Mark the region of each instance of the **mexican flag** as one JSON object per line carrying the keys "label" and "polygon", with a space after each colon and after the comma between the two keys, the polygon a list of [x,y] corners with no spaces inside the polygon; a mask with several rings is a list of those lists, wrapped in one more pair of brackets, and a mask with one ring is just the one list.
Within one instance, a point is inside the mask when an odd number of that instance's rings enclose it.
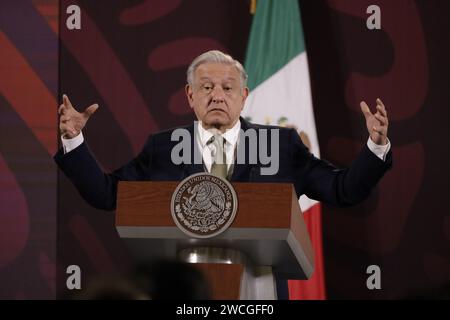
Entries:
{"label": "mexican flag", "polygon": [[[243,111],[243,116],[255,123],[295,127],[299,133],[304,143],[316,157],[320,157],[311,96],[307,57],[302,30],[298,0],[258,0],[255,15],[253,19],[246,57],[245,67],[248,73],[250,93]],[[289,299],[326,299],[323,262],[321,214],[321,208],[318,202],[302,196],[300,203],[313,245],[315,253],[315,268],[312,278],[302,281],[289,280]]]}

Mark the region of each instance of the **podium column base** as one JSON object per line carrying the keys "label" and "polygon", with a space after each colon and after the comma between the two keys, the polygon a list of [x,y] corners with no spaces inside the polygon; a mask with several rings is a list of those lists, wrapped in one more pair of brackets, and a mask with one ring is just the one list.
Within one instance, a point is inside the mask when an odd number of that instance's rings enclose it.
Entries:
{"label": "podium column base", "polygon": [[258,267],[252,266],[243,254],[234,250],[219,248],[189,248],[181,251],[177,256],[182,260],[196,265],[206,276],[210,284],[212,292],[212,299],[219,300],[276,300],[277,298],[275,281],[271,267],[267,266]]}

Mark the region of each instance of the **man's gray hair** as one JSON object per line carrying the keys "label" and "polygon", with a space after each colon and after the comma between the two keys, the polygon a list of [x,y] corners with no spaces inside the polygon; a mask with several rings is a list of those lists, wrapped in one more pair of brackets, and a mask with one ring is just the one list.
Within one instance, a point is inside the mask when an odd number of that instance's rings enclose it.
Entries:
{"label": "man's gray hair", "polygon": [[240,75],[241,85],[243,89],[247,86],[247,82],[248,76],[244,68],[241,63],[233,58],[229,55],[222,52],[218,50],[212,50],[204,53],[195,58],[192,62],[187,70],[187,81],[190,86],[194,85],[193,84],[195,70],[202,64],[207,63],[220,63],[235,66],[238,71]]}

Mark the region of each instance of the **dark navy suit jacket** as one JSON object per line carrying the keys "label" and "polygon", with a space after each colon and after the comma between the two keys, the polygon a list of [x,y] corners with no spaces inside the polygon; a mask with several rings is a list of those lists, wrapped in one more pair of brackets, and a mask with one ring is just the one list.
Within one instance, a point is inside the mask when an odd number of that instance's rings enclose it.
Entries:
{"label": "dark navy suit jacket", "polygon": [[[347,206],[355,204],[365,199],[379,180],[392,165],[392,152],[388,153],[384,162],[370,151],[366,145],[362,149],[357,157],[348,168],[340,169],[325,161],[317,158],[312,155],[301,141],[297,132],[293,129],[252,124],[240,117],[242,130],[255,129],[279,129],[279,169],[276,175],[261,175],[260,169],[262,165],[259,161],[255,164],[236,164],[230,181],[243,182],[281,182],[293,184],[298,197],[303,194],[309,197],[334,206]],[[171,135],[174,129],[150,135],[139,155],[134,159],[120,168],[110,173],[103,172],[85,142],[77,148],[66,154],[60,149],[54,158],[57,163],[64,173],[74,184],[82,196],[88,203],[97,208],[107,210],[114,210],[116,205],[117,182],[121,180],[128,180],[179,181],[192,174],[205,171],[203,164],[188,164],[175,165],[171,160],[171,150],[179,141],[171,141]],[[194,138],[194,124],[185,127]],[[198,152],[197,144],[192,137],[190,146]],[[193,163],[194,153],[190,156]]]}

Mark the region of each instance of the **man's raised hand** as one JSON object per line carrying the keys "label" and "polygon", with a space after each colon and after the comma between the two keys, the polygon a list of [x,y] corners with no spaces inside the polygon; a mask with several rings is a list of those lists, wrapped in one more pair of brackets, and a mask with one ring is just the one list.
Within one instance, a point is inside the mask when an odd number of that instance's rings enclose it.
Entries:
{"label": "man's raised hand", "polygon": [[98,104],[94,104],[85,109],[85,111],[81,113],[76,110],[72,105],[68,97],[64,93],[63,98],[63,104],[61,104],[58,110],[58,113],[60,117],[59,123],[59,127],[61,135],[66,139],[70,139],[76,137],[81,131],[85,126],[87,121],[90,117],[98,108]]}
{"label": "man's raised hand", "polygon": [[377,99],[376,113],[372,114],[368,106],[364,100],[360,104],[361,109],[365,117],[367,128],[371,139],[375,144],[380,145],[386,145],[388,141],[387,138],[388,127],[389,123],[386,109],[383,103],[380,99]]}

